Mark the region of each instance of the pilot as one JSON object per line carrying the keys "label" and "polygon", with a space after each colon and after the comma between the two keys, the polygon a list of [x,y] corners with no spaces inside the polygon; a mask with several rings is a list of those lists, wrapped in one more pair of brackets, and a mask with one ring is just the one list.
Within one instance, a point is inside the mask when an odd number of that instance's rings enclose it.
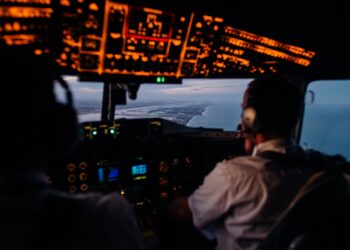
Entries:
{"label": "pilot", "polygon": [[[302,162],[305,157],[305,152],[298,146],[293,138],[293,132],[299,118],[302,102],[301,91],[290,82],[279,76],[267,76],[251,81],[244,94],[242,106],[242,120],[241,125],[245,140],[245,149],[249,156],[242,156],[220,162],[214,168],[205,178],[202,184],[188,197],[180,197],[174,200],[169,208],[171,214],[179,219],[191,218],[195,226],[206,236],[210,239],[216,239],[217,244],[216,248],[221,250],[250,249],[257,249],[260,243],[267,237],[269,232],[301,188],[312,175],[313,171],[298,171],[296,162]],[[277,159],[288,159],[288,166]]]}
{"label": "pilot", "polygon": [[[37,249],[111,249],[137,250],[143,249],[140,233],[134,214],[133,209],[126,199],[116,193],[106,194],[95,193],[77,194],[71,194],[53,190],[49,185],[47,174],[47,168],[58,165],[74,148],[77,144],[77,128],[75,111],[70,104],[58,103],[55,99],[53,88],[54,79],[59,77],[55,76],[54,69],[44,55],[38,56],[26,48],[10,48],[5,46],[0,48],[2,100],[8,100],[3,106],[3,134],[2,141],[3,149],[2,162],[0,168],[0,249],[26,250]],[[67,92],[68,102],[72,102],[69,92]]]}

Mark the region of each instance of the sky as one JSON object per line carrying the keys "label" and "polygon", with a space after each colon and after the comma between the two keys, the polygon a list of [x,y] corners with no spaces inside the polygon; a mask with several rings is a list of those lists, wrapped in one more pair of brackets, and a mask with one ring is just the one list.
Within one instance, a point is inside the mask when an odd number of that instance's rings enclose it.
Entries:
{"label": "sky", "polygon": [[[241,102],[243,93],[250,79],[244,79],[240,80],[234,79],[189,79],[185,79],[182,84],[141,84],[136,101],[128,99],[127,102],[160,101],[189,101],[194,100],[194,101],[217,102],[230,102],[234,101]],[[64,78],[69,84],[75,98],[77,104],[88,101],[94,103],[100,103],[102,99],[103,83],[99,82],[79,82],[77,78],[69,76]],[[63,91],[58,89],[56,91],[59,100],[63,101]]]}
{"label": "sky", "polygon": [[[311,90],[315,93],[314,104],[329,104],[346,105],[350,105],[350,80],[335,80],[337,81],[316,81],[310,84],[307,90]],[[330,85],[330,82],[331,82],[332,85]]]}

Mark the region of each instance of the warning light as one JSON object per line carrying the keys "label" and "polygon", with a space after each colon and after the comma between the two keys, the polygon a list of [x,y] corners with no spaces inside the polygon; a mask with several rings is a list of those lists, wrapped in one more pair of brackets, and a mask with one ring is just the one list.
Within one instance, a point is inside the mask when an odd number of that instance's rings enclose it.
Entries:
{"label": "warning light", "polygon": [[156,82],[159,83],[164,83],[165,81],[165,77],[158,76],[156,79]]}

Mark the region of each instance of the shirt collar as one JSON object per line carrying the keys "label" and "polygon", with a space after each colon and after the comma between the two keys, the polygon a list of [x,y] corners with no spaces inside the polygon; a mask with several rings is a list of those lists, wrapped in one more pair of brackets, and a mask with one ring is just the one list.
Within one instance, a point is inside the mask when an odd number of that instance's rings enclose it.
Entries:
{"label": "shirt collar", "polygon": [[255,146],[253,151],[252,156],[256,156],[260,153],[266,151],[272,151],[280,153],[285,154],[286,152],[287,147],[292,147],[296,146],[296,142],[292,139],[272,139],[274,140],[269,140],[261,143]]}

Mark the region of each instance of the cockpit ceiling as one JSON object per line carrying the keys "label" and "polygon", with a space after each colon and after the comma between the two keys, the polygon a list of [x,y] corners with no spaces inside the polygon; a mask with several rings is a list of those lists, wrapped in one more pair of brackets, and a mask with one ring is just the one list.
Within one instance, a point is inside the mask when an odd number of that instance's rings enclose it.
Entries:
{"label": "cockpit ceiling", "polygon": [[[0,0],[0,17],[5,21],[0,24],[0,40],[11,46],[41,44],[35,48],[37,54],[53,53],[49,47],[41,46],[49,41],[50,29],[59,26],[54,35],[60,43],[56,47],[54,58],[64,73],[78,74],[84,79],[121,79],[126,82],[131,81],[169,82],[194,77],[253,77],[264,74],[279,73],[293,75],[302,75],[309,79],[340,78],[349,78],[350,38],[346,33],[350,25],[349,18],[341,1],[318,2],[313,0],[304,2],[299,0],[289,2],[259,1],[255,2],[240,0],[219,4],[215,1],[201,0],[175,1],[133,0],[125,1],[105,0],[101,1],[85,0],[64,0],[60,1],[42,0]],[[51,26],[47,20],[55,20]]]}

